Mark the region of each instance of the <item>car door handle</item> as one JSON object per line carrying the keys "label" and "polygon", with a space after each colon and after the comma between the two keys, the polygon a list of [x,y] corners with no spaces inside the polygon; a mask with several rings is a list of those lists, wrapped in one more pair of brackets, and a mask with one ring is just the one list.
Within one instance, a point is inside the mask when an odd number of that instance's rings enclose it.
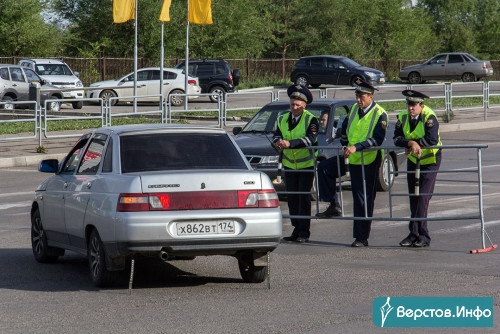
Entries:
{"label": "car door handle", "polygon": [[92,185],[92,183],[90,182],[87,183],[87,188],[90,189]]}
{"label": "car door handle", "polygon": [[67,188],[68,186],[68,182],[65,182],[64,184],[64,188]]}

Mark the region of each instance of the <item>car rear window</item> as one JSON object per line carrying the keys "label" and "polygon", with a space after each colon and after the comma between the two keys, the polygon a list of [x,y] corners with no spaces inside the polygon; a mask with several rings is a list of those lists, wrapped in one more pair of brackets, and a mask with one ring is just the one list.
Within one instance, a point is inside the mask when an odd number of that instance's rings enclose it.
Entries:
{"label": "car rear window", "polygon": [[120,137],[120,147],[121,169],[123,173],[170,170],[228,169],[248,169],[244,159],[228,136],[224,134],[180,133],[156,134],[128,135]]}

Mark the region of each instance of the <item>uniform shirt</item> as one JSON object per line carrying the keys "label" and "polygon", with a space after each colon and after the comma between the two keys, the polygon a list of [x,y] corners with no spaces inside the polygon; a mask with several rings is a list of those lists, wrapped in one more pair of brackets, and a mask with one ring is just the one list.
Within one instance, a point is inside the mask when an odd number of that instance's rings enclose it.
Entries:
{"label": "uniform shirt", "polygon": [[[308,147],[313,145],[317,145],[316,140],[319,127],[319,122],[316,117],[312,117],[311,121],[307,129],[305,137],[301,138],[294,139],[289,141],[290,143],[290,148],[294,149]],[[278,126],[273,137],[273,143],[274,143],[282,139],[283,137],[280,129]],[[290,113],[289,117],[288,122],[289,129],[292,130],[296,125],[292,127],[292,116]],[[297,125],[300,120],[301,115],[297,120]]]}
{"label": "uniform shirt", "polygon": [[[436,146],[439,140],[439,123],[435,115],[430,115],[425,125],[424,124],[425,133],[424,137],[419,139],[415,140],[421,147],[425,147]],[[393,140],[395,145],[401,147],[408,147],[409,139],[405,138],[403,129],[405,125],[398,121],[395,128]],[[417,125],[410,124],[410,130],[413,131]],[[419,115],[417,122],[423,122],[423,118]],[[407,122],[411,120],[411,118],[408,114]]]}
{"label": "uniform shirt", "polygon": [[[385,138],[387,123],[387,113],[382,113],[379,118],[375,126],[373,133],[373,137],[368,138],[364,141],[355,144],[356,151],[360,151],[364,149],[371,148],[375,146],[379,146],[383,144]],[[349,117],[345,117],[342,126],[341,144],[344,146],[348,146],[347,128]],[[364,117],[368,111],[370,111],[376,104],[374,100],[371,105],[363,111],[361,108],[358,108],[358,114],[360,119]],[[374,142],[377,145],[373,145]]]}

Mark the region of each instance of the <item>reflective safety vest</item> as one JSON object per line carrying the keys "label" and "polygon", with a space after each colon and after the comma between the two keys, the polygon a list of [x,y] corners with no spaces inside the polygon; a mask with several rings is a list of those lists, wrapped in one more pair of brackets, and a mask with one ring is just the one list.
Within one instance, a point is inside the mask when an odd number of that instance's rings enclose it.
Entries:
{"label": "reflective safety vest", "polygon": [[[357,104],[352,106],[350,113],[346,131],[348,139],[348,146],[353,146],[358,143],[362,142],[373,136],[374,130],[379,118],[385,111],[382,107],[377,104],[366,114],[360,120],[358,112],[359,108]],[[357,151],[349,156],[349,164],[361,165],[362,163],[361,155],[363,154],[363,163],[366,165],[372,163],[376,158],[379,150],[375,150],[367,152],[359,152]],[[384,154],[384,150],[380,150],[382,153],[382,157]]]}
{"label": "reflective safety vest", "polygon": [[[433,110],[426,106],[425,105],[421,112],[421,117],[423,121],[419,121],[412,133],[410,130],[410,118],[408,110],[402,112],[397,116],[402,125],[405,138],[409,140],[417,140],[425,136],[425,127],[428,119],[431,115],[436,116]],[[422,151],[420,159],[420,164],[423,165],[432,164],[436,163],[436,155],[439,150],[439,148],[432,149],[422,148]],[[417,163],[417,157],[411,153],[408,157],[413,163]],[[434,146],[442,146],[439,134],[438,132],[438,143]]]}
{"label": "reflective safety vest", "polygon": [[[305,137],[309,126],[312,120],[315,116],[305,109],[298,123],[293,130],[289,130],[288,120],[292,113],[286,113],[280,116],[278,122],[278,126],[281,132],[283,139],[288,141]],[[284,166],[293,169],[301,169],[314,166],[315,154],[317,157],[317,150],[310,150],[306,148],[294,149],[288,149],[283,149],[283,155],[282,162]],[[315,143],[317,143],[317,138]]]}

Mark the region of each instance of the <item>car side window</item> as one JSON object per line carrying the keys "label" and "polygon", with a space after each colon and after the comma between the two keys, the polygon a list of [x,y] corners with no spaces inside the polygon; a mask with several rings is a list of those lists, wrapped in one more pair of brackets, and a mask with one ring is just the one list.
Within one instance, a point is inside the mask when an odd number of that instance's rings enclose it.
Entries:
{"label": "car side window", "polygon": [[464,62],[462,56],[460,55],[449,55],[448,63],[462,63]]}
{"label": "car side window", "polygon": [[25,82],[24,76],[22,72],[21,68],[10,68],[11,76],[12,81],[21,82]]}
{"label": "car side window", "polygon": [[64,164],[61,170],[61,174],[73,174],[79,164],[80,160],[80,153],[82,148],[84,147],[88,140],[89,136],[87,135],[79,140],[75,145],[67,156],[64,161]]}
{"label": "car side window", "polygon": [[172,80],[176,79],[177,75],[177,73],[172,72],[168,71],[164,71],[163,79],[166,80]]}
{"label": "car side window", "polygon": [[429,62],[432,64],[445,64],[446,62],[447,55],[442,55],[438,56],[434,58]]}
{"label": "car side window", "polygon": [[102,157],[103,152],[106,142],[107,136],[103,134],[97,134],[91,141],[83,157],[79,168],[78,169],[77,174],[93,175],[97,173]]}
{"label": "car side window", "polygon": [[313,67],[323,67],[323,58],[312,58],[311,61],[310,66]]}
{"label": "car side window", "polygon": [[29,69],[25,69],[24,71],[29,83],[36,82],[40,82],[41,81],[40,78],[33,70]]}
{"label": "car side window", "polygon": [[148,78],[152,77],[152,75],[151,71],[141,71],[137,73],[137,81],[143,81],[152,80]]}
{"label": "car side window", "polygon": [[215,70],[213,64],[208,64],[199,64],[198,66],[197,75],[200,76],[207,76],[215,74]]}
{"label": "car side window", "polygon": [[113,171],[113,164],[112,160],[113,154],[113,142],[112,137],[110,137],[107,144],[106,149],[104,156],[102,171],[104,173]]}
{"label": "car side window", "polygon": [[9,73],[7,68],[0,68],[0,78],[4,79],[5,80],[9,80]]}

